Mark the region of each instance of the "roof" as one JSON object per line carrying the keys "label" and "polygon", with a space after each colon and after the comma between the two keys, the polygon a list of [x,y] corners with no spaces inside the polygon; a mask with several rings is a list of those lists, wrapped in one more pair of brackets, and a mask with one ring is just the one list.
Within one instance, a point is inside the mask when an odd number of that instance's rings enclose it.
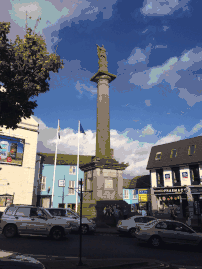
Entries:
{"label": "roof", "polygon": [[[57,165],[77,165],[77,155],[61,154],[57,154]],[[36,153],[41,156],[42,156],[42,160],[43,164],[54,164],[55,157],[55,153]],[[91,160],[92,156],[80,155],[79,158],[79,165],[82,165],[91,162]]]}
{"label": "roof", "polygon": [[151,184],[150,175],[144,175],[142,176],[136,176],[135,178],[131,179],[123,179],[123,187],[124,189],[128,189],[145,188],[150,188],[151,186]]}
{"label": "roof", "polygon": [[[147,169],[159,169],[165,167],[173,167],[181,165],[181,166],[193,164],[202,163],[202,157],[201,153],[202,149],[202,136],[198,136],[198,137],[182,140],[174,142],[156,146],[152,147],[150,154],[150,156],[148,162]],[[188,152],[189,146],[193,146],[191,145],[196,145],[195,152],[190,156],[189,157]],[[172,149],[176,149],[177,155],[176,157],[170,157]],[[162,152],[161,159],[159,160],[155,160],[156,154],[158,152]]]}

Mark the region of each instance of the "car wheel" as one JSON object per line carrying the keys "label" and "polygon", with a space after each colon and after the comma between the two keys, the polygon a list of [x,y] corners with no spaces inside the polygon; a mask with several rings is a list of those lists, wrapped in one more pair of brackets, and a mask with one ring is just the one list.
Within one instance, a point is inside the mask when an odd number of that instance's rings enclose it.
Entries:
{"label": "car wheel", "polygon": [[5,225],[4,232],[4,236],[7,238],[12,238],[16,236],[17,234],[17,229],[15,225],[10,224],[6,226]]}
{"label": "car wheel", "polygon": [[129,231],[129,233],[131,237],[135,237],[136,235],[135,236],[136,229],[135,228],[131,228]]}
{"label": "car wheel", "polygon": [[149,240],[149,244],[153,247],[158,248],[162,245],[162,241],[160,237],[158,236],[152,236]]}
{"label": "car wheel", "polygon": [[82,225],[82,234],[87,234],[89,230],[88,225]]}
{"label": "car wheel", "polygon": [[59,228],[53,228],[51,232],[51,238],[55,240],[61,240],[63,236],[63,232],[61,228],[57,227]]}

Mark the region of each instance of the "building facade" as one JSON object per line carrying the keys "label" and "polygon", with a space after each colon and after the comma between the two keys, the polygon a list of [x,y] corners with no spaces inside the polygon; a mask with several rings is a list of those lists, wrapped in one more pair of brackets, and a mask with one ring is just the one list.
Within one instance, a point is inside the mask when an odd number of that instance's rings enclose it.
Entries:
{"label": "building facade", "polygon": [[149,215],[151,211],[150,192],[150,185],[151,187],[150,180],[150,175],[145,175],[143,176],[138,176],[133,179],[129,180],[130,179],[124,179],[123,192],[123,200],[127,202],[127,203],[131,205],[131,211],[133,212],[138,211],[140,212],[140,214],[143,209],[147,211]]}
{"label": "building facade", "polygon": [[[57,154],[57,163],[56,167],[54,188],[53,203],[53,207],[57,208],[60,207],[66,208],[69,207],[74,210],[76,205],[76,198],[77,190],[76,192],[77,170],[77,155]],[[52,199],[53,185],[54,163],[55,154],[38,153],[40,161],[40,165],[36,169],[36,182],[39,182],[37,190],[37,205],[47,208],[51,206]],[[80,156],[80,164],[82,164],[89,160],[89,156]],[[84,173],[79,168],[79,174],[78,179],[83,181],[84,177]],[[78,203],[80,203],[79,195],[78,197]]]}
{"label": "building facade", "polygon": [[3,127],[0,128],[0,196],[0,211],[3,212],[7,206],[8,206],[12,203],[19,204],[32,204],[36,203],[37,197],[36,193],[34,192],[35,186],[34,186],[36,159],[37,143],[39,126],[32,116],[31,118],[24,119],[18,124],[18,128],[14,130]]}
{"label": "building facade", "polygon": [[202,136],[192,138],[153,147],[151,150],[150,156],[148,162],[147,169],[150,170],[151,182],[151,191],[152,209],[154,212],[159,211],[166,211],[171,207],[176,206],[178,210],[178,214],[180,218],[190,218],[193,223],[200,219],[200,213],[202,209],[202,154],[201,156],[202,148]]}

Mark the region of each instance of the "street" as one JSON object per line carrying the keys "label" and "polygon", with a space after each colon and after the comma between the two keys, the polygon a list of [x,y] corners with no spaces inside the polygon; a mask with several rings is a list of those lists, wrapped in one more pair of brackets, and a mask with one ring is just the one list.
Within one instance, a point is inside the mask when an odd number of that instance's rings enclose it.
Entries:
{"label": "street", "polygon": [[[202,264],[201,252],[195,247],[189,246],[167,245],[159,249],[153,249],[144,244],[139,244],[137,239],[115,234],[97,234],[93,235],[89,235],[83,236],[83,241],[82,256],[89,259],[127,258],[140,258],[155,259],[169,263],[185,265],[194,265],[198,266]],[[23,254],[33,254],[36,258],[42,255],[77,257],[79,256],[79,235],[75,234],[71,234],[69,235],[61,241],[53,241],[47,237],[37,236],[27,236],[25,235],[7,240],[1,233],[0,237],[1,243],[0,249],[10,251],[17,252]]]}

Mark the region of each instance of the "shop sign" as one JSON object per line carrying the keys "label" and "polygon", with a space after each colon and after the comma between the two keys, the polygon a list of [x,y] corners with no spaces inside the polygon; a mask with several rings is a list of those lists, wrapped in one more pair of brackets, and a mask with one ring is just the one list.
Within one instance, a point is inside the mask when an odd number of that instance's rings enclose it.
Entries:
{"label": "shop sign", "polygon": [[[163,189],[159,190],[154,188],[155,193],[154,191],[155,195],[156,194],[164,192],[165,193],[179,193],[179,194],[183,192],[184,190],[185,192],[185,188],[177,188],[167,189]],[[202,187],[201,190],[202,192]]]}
{"label": "shop sign", "polygon": [[58,186],[61,187],[65,187],[65,180],[58,180]]}
{"label": "shop sign", "polygon": [[170,174],[165,174],[165,180],[170,180]]}
{"label": "shop sign", "polygon": [[191,188],[191,193],[202,193],[202,188]]}

